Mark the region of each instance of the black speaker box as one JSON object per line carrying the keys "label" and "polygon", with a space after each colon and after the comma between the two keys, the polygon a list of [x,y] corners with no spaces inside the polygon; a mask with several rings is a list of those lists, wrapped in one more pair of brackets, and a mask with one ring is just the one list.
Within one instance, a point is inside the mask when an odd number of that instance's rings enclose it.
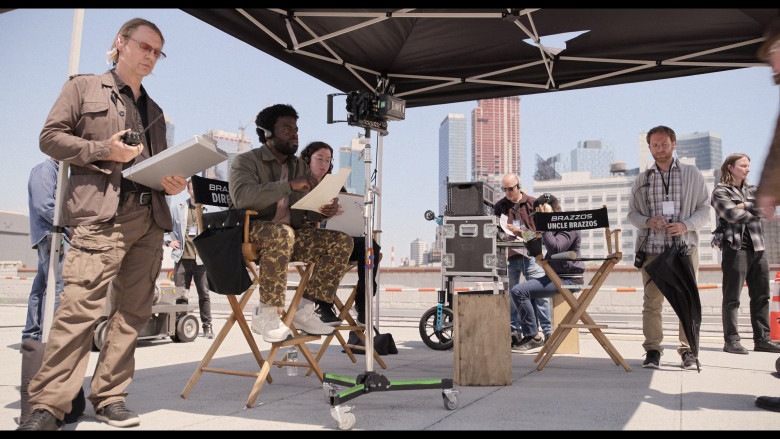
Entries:
{"label": "black speaker box", "polygon": [[451,183],[447,182],[447,204],[445,215],[450,216],[474,216],[493,215],[493,203],[494,192],[492,186],[484,182],[457,182]]}

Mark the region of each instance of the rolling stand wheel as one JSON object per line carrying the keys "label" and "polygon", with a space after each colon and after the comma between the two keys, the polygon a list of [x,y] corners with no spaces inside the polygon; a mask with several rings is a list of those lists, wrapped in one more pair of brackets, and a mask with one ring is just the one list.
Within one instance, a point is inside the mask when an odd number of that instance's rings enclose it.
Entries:
{"label": "rolling stand wheel", "polygon": [[442,391],[442,396],[444,407],[448,410],[455,410],[458,406],[459,401],[457,396],[460,392],[456,390],[450,389],[446,389]]}
{"label": "rolling stand wheel", "polygon": [[197,337],[199,330],[198,319],[193,315],[186,315],[182,318],[177,319],[175,333],[169,337],[175,342],[193,342]]}
{"label": "rolling stand wheel", "polygon": [[356,422],[356,417],[351,411],[353,407],[351,406],[334,406],[330,411],[331,416],[338,422],[338,430],[351,430],[354,426]]}
{"label": "rolling stand wheel", "polygon": [[327,402],[330,402],[330,398],[338,394],[340,389],[339,386],[333,384],[328,382],[323,382],[323,391],[324,397]]}
{"label": "rolling stand wheel", "polygon": [[104,345],[106,340],[107,328],[108,323],[107,319],[103,319],[96,325],[94,330],[93,337],[93,347],[94,351],[100,351]]}
{"label": "rolling stand wheel", "polygon": [[435,350],[448,350],[452,348],[453,344],[453,331],[454,315],[451,309],[444,307],[441,308],[441,327],[439,330],[437,323],[439,318],[438,313],[438,306],[431,308],[425,312],[421,318],[419,325],[419,333],[424,343],[429,347]]}

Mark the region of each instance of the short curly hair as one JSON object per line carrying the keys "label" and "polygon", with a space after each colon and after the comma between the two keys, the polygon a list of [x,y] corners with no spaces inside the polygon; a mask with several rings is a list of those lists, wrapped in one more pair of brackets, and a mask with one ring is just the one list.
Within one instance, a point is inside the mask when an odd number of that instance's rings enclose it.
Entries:
{"label": "short curly hair", "polygon": [[264,128],[272,132],[276,122],[279,117],[289,116],[294,117],[297,122],[298,118],[298,113],[291,105],[283,104],[276,104],[260,111],[257,116],[255,122],[257,126],[256,131],[259,137],[260,143],[265,143],[267,139],[263,128]]}

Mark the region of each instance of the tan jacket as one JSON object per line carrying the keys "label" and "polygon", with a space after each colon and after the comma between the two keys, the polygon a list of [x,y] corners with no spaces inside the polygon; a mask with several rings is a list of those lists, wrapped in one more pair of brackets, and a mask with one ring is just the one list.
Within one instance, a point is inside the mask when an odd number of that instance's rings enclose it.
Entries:
{"label": "tan jacket", "polygon": [[[101,160],[109,155],[109,138],[114,134],[125,129],[125,108],[116,85],[113,74],[109,71],[101,75],[76,75],[66,82],[51,110],[40,135],[40,150],[57,160],[70,162],[70,176],[64,191],[63,225],[86,225],[104,222],[115,215],[119,202],[122,162]],[[166,231],[172,230],[171,216],[163,191],[152,190],[152,206],[155,222]],[[151,155],[157,154],[167,148],[165,123],[155,123],[149,128]],[[154,121],[163,111],[147,94],[148,121]]]}
{"label": "tan jacket", "polygon": [[[237,155],[232,162],[229,177],[229,189],[231,200],[231,208],[248,209],[257,211],[261,220],[270,221],[275,217],[277,202],[284,197],[289,196],[290,207],[306,195],[309,191],[293,191],[287,181],[279,181],[281,173],[282,165],[273,154],[268,146],[264,144],[259,148]],[[295,229],[312,226],[306,222],[314,222],[323,220],[324,216],[316,212],[307,210],[291,209],[291,226]],[[308,165],[299,157],[292,155],[287,158],[288,179],[293,179],[310,173]]]}
{"label": "tan jacket", "polygon": [[758,185],[758,196],[771,194],[776,196],[780,191],[780,116],[779,114],[775,131],[772,142],[764,163],[760,181]]}

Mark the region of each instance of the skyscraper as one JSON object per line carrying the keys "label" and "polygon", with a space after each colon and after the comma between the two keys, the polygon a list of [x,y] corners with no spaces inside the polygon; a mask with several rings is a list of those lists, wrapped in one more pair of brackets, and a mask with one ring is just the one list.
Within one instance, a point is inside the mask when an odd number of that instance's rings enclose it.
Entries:
{"label": "skyscraper", "polygon": [[447,181],[456,182],[461,182],[468,181],[467,166],[466,143],[466,128],[464,115],[451,113],[441,122],[439,132],[439,215],[444,213],[447,200]]}
{"label": "skyscraper", "polygon": [[[715,177],[719,178],[719,169],[723,161],[722,148],[722,139],[720,134],[709,131],[704,132],[697,132],[689,134],[681,134],[677,133],[676,144],[677,144],[676,155],[679,158],[691,158],[698,169],[703,171],[712,169],[716,170]],[[646,138],[648,132],[641,132],[638,138],[638,146],[640,154],[640,172],[645,170],[655,162],[648,150],[648,146]]]}
{"label": "skyscraper", "polygon": [[240,134],[229,132],[222,130],[209,130],[205,135],[215,140],[217,145],[217,148],[228,155],[228,160],[218,164],[204,171],[202,176],[228,182],[230,166],[234,157],[239,154],[252,149],[252,140],[246,137],[243,132]]}
{"label": "skyscraper", "polygon": [[352,138],[350,147],[339,147],[339,168],[350,167],[351,171],[347,179],[346,186],[347,192],[355,194],[365,194],[365,165],[364,160],[360,157],[365,145],[360,142],[360,137]]}
{"label": "skyscraper", "polygon": [[411,244],[410,253],[410,261],[415,263],[409,265],[416,265],[418,266],[423,264],[426,251],[427,251],[427,243],[420,238],[416,238]]}
{"label": "skyscraper", "polygon": [[608,176],[610,172],[610,165],[614,160],[614,150],[612,146],[603,144],[600,140],[579,141],[577,148],[571,151],[571,172],[584,171],[589,171],[592,177],[601,177]]}
{"label": "skyscraper", "polygon": [[169,118],[167,114],[164,114],[164,119],[166,126],[166,136],[167,148],[171,148],[177,145],[174,142],[174,138],[175,125],[173,119]]}
{"label": "skyscraper", "polygon": [[694,159],[696,167],[700,170],[719,169],[723,161],[722,150],[722,139],[720,134],[709,131],[704,132],[696,132],[689,134],[677,135],[677,157],[689,157]]}
{"label": "skyscraper", "polygon": [[520,141],[520,97],[500,98],[479,100],[478,105],[472,112],[472,180],[486,182],[494,187],[495,201],[503,197],[503,193],[500,189],[503,176],[508,173],[515,173],[520,174],[521,164]]}

